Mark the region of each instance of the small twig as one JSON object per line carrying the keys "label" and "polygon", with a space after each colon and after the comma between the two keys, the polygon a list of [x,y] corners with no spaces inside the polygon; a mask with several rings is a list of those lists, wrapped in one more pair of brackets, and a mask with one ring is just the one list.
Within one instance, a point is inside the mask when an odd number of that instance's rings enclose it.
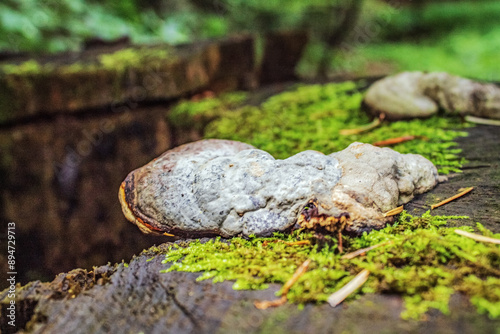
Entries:
{"label": "small twig", "polygon": [[302,240],[298,241],[288,241],[284,243],[288,246],[295,246],[310,245],[311,243],[311,241],[309,240]]}
{"label": "small twig", "polygon": [[254,304],[257,309],[266,309],[270,307],[274,307],[282,305],[288,300],[286,296],[290,289],[293,285],[307,270],[312,260],[308,259],[302,263],[297,269],[293,275],[284,285],[282,291],[282,295],[279,299],[271,301],[255,301]]}
{"label": "small twig", "polygon": [[431,209],[434,209],[450,202],[468,193],[474,189],[474,187],[471,187],[464,189],[462,192],[440,202],[431,206]]}
{"label": "small twig", "polygon": [[340,136],[341,135],[349,135],[358,134],[369,131],[377,127],[381,124],[383,119],[385,118],[385,114],[380,114],[379,118],[374,119],[372,122],[366,125],[353,129],[343,129],[339,131]]}
{"label": "small twig", "polygon": [[489,125],[500,126],[500,120],[487,119],[473,116],[465,116],[465,120],[468,122],[474,123],[477,124]]}
{"label": "small twig", "polygon": [[283,287],[283,291],[282,294],[285,295],[287,294],[292,286],[307,270],[311,262],[311,259],[308,259],[302,263],[293,275],[285,284]]}
{"label": "small twig", "polygon": [[488,237],[485,236],[472,233],[457,229],[453,231],[454,232],[465,237],[467,237],[473,239],[477,241],[485,242],[489,243],[500,244],[500,239]]}
{"label": "small twig", "polygon": [[285,242],[286,245],[290,246],[294,246],[307,245],[311,244],[310,240],[299,240],[301,241],[291,242]]}
{"label": "small twig", "polygon": [[311,242],[308,240],[302,240],[294,242],[288,242],[281,240],[273,240],[269,241],[267,240],[263,242],[263,246],[265,247],[270,243],[284,243],[288,246],[294,246],[309,245]]}
{"label": "small twig", "polygon": [[349,282],[343,287],[328,297],[328,303],[333,307],[335,307],[342,302],[346,298],[365,283],[370,273],[367,269],[364,269],[353,279]]}
{"label": "small twig", "polygon": [[338,247],[339,253],[343,253],[343,246],[342,237],[342,233],[339,229],[338,234]]}
{"label": "small twig", "polygon": [[346,254],[341,257],[341,259],[352,259],[358,256],[362,255],[367,252],[376,248],[383,246],[388,245],[393,243],[393,241],[390,241],[386,242],[374,245],[366,248],[360,249],[356,251]]}
{"label": "small twig", "polygon": [[404,136],[400,137],[392,138],[385,140],[375,142],[371,145],[376,146],[386,146],[393,145],[409,141],[413,140],[417,138],[417,136],[410,135],[408,136]]}
{"label": "small twig", "polygon": [[393,216],[398,214],[402,212],[404,208],[404,206],[402,205],[398,207],[391,210],[390,210],[382,215],[385,217]]}

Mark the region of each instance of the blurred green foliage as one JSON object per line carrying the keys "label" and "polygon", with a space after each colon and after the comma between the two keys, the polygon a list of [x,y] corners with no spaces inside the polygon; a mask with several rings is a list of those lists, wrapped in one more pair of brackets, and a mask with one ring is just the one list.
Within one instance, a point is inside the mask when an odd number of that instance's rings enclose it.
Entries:
{"label": "blurred green foliage", "polygon": [[[308,2],[283,0],[268,1],[260,0],[194,0],[150,1],[124,0],[119,2],[108,0],[101,1],[69,0],[5,0],[0,5],[0,50],[56,52],[66,50],[77,50],[84,40],[95,37],[107,40],[128,36],[135,43],[160,42],[179,43],[189,42],[196,39],[222,36],[235,31],[250,31],[259,32],[293,27],[308,28],[319,22],[322,29],[329,29],[329,22],[335,24],[334,14],[337,9],[343,7],[342,3],[347,3],[358,0],[343,1],[339,0],[316,0]],[[311,17],[316,19],[308,22]]]}
{"label": "blurred green foliage", "polygon": [[54,52],[79,49],[84,41],[91,38],[100,38],[104,40],[111,40],[126,36],[130,37],[134,43],[145,43],[163,41],[171,43],[189,42],[200,31],[208,31],[212,34],[224,33],[210,15],[201,20],[198,13],[188,5],[182,5],[181,1],[176,1],[172,6],[172,13],[162,13],[161,9],[137,0],[123,0],[118,2],[109,0],[101,1],[69,0],[5,0],[0,6],[0,50],[40,52]]}
{"label": "blurred green foliage", "polygon": [[396,15],[392,18],[384,32],[383,37],[392,40],[406,37],[411,32],[424,39],[438,35],[442,36],[451,31],[458,30],[471,29],[486,32],[499,25],[500,2],[491,0],[473,1],[457,1],[449,3],[444,3],[441,1],[435,2],[429,1],[427,5],[418,8],[412,7],[405,7],[400,9],[399,15]]}
{"label": "blurred green foliage", "polygon": [[[500,81],[500,75],[498,59],[500,51],[500,1],[460,1],[449,3],[431,3],[421,8],[402,8],[394,12],[383,8],[373,11],[371,18],[366,18],[358,26],[355,38],[332,56],[331,67],[336,73],[348,73],[359,75],[365,75],[377,68],[392,72],[405,70],[444,71],[467,77],[493,81]],[[370,22],[376,22],[383,28],[379,34],[370,39],[370,32],[373,28]],[[365,40],[369,39],[368,43],[358,43]]]}
{"label": "blurred green foliage", "polygon": [[406,1],[404,6],[397,1],[367,0],[314,0],[310,1],[288,0],[267,1],[263,0],[126,0],[120,1],[102,0],[5,0],[0,3],[0,51],[54,52],[79,49],[84,41],[93,37],[110,41],[127,35],[133,43],[148,43],[165,42],[174,44],[227,35],[239,31],[247,31],[258,33],[279,29],[307,29],[312,32],[312,41],[299,68],[301,75],[315,75],[319,68],[319,73],[367,75],[408,70],[441,70],[465,76],[490,80],[500,80],[497,58],[500,53],[500,2],[491,0],[471,1]]}
{"label": "blurred green foliage", "polygon": [[[120,1],[120,6],[114,6],[110,0],[103,3],[87,2],[80,0],[5,0],[0,5],[0,49],[12,51],[43,51],[54,52],[78,48],[83,39],[93,36],[99,36],[103,38],[114,38],[131,33],[131,28],[125,20],[132,22],[137,20],[137,15],[132,8],[134,4],[133,0]],[[146,30],[145,26],[142,30]]]}
{"label": "blurred green foliage", "polygon": [[445,37],[418,42],[388,42],[365,45],[347,53],[339,53],[332,58],[332,68],[338,72],[347,72],[365,76],[374,67],[382,68],[394,72],[406,70],[431,71],[443,71],[471,78],[492,81],[500,81],[500,66],[498,60],[500,53],[500,26],[486,33],[482,33],[472,30],[451,33]]}

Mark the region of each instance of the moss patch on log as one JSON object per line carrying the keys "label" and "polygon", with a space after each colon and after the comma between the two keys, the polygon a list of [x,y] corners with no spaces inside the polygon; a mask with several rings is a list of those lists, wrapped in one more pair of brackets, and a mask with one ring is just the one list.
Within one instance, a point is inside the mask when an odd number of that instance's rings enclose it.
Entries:
{"label": "moss patch on log", "polygon": [[178,123],[182,120],[183,124],[196,124],[203,129],[205,138],[229,139],[246,142],[270,153],[277,158],[283,159],[305,150],[316,150],[327,154],[344,149],[354,141],[369,143],[404,136],[413,136],[417,139],[392,146],[394,150],[403,153],[418,153],[429,159],[437,166],[440,173],[459,172],[464,160],[459,157],[460,150],[455,147],[454,139],[460,136],[466,136],[465,132],[453,130],[467,126],[457,118],[440,116],[424,119],[394,122],[383,122],[381,126],[368,132],[350,135],[340,135],[341,130],[361,127],[370,122],[370,117],[362,109],[363,92],[360,90],[364,83],[347,82],[318,85],[301,85],[289,91],[271,97],[258,106],[242,105],[244,94],[238,93],[230,93],[217,98],[210,98],[197,102],[185,101],[176,106],[169,115],[171,121]]}
{"label": "moss patch on log", "polygon": [[[309,270],[293,285],[287,296],[289,301],[301,304],[309,302],[324,303],[329,295],[343,286],[364,268],[372,272],[367,282],[351,299],[366,293],[397,293],[403,296],[406,308],[401,315],[404,319],[420,319],[429,309],[437,309],[447,315],[449,298],[454,293],[465,293],[480,313],[486,313],[492,318],[500,318],[500,249],[498,245],[481,243],[454,233],[455,228],[442,226],[464,217],[452,216],[431,216],[429,212],[420,217],[415,217],[403,212],[397,223],[382,230],[364,234],[359,238],[344,237],[345,251],[350,252],[382,243],[389,243],[354,259],[344,259],[337,251],[337,240],[329,237],[327,243],[318,241],[313,235],[296,232],[290,235],[276,233],[273,238],[234,238],[228,241],[218,238],[204,243],[194,242],[187,247],[172,246],[166,256],[164,263],[173,263],[166,271],[204,272],[197,280],[212,279],[214,283],[234,279],[233,289],[266,289],[269,283],[285,283],[306,259],[312,260]],[[500,238],[500,234],[493,234],[478,223],[476,230],[485,235]],[[285,243],[310,239],[310,245],[291,246]],[[466,231],[474,231],[473,227],[458,227]]]}
{"label": "moss patch on log", "polygon": [[129,68],[140,68],[144,66],[150,66],[152,63],[159,62],[163,63],[169,59],[173,61],[177,58],[172,48],[164,46],[159,47],[145,47],[127,48],[110,53],[101,54],[95,57],[95,59],[79,60],[69,64],[61,64],[51,61],[42,63],[33,59],[28,60],[18,64],[12,63],[8,63],[0,64],[0,73],[5,75],[28,76],[46,74],[54,72],[67,73],[71,73],[90,72],[102,70],[109,70],[119,72]]}
{"label": "moss patch on log", "polygon": [[[19,63],[5,62],[0,64],[0,122],[8,121],[17,117],[27,117],[41,110],[49,110],[56,109],[61,110],[82,108],[89,102],[90,107],[123,100],[127,93],[125,87],[137,85],[137,81],[143,84],[153,81],[158,84],[158,73],[179,59],[175,50],[168,46],[161,46],[128,48],[111,53],[95,55],[79,55],[70,62],[53,59],[39,60],[32,59]],[[75,86],[73,90],[67,88]]]}

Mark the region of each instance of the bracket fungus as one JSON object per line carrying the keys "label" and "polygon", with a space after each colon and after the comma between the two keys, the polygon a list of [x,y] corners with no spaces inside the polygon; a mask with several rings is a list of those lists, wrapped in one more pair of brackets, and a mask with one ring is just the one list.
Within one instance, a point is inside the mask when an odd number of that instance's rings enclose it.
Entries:
{"label": "bracket fungus", "polygon": [[440,108],[447,112],[493,119],[500,119],[500,89],[497,85],[478,82],[443,72],[433,72],[427,73],[415,71],[417,72],[405,72],[384,78],[371,85],[364,98],[364,102],[372,113],[377,114],[383,113],[387,119],[395,120],[419,117],[427,117],[437,113]]}
{"label": "bracket fungus", "polygon": [[383,227],[395,218],[383,216],[385,212],[409,201],[416,195],[432,189],[437,183],[439,178],[437,170],[433,164],[422,156],[414,154],[401,154],[389,148],[380,148],[368,144],[354,143],[342,151],[328,155],[315,151],[305,151],[283,160],[275,159],[268,153],[241,142],[212,139],[186,144],[168,151],[146,165],[130,173],[120,187],[119,196],[124,216],[146,233],[165,233],[179,237],[190,238],[219,235],[225,237],[244,235],[267,236],[279,231],[288,231],[298,226],[324,233],[329,233],[346,231],[353,234]]}

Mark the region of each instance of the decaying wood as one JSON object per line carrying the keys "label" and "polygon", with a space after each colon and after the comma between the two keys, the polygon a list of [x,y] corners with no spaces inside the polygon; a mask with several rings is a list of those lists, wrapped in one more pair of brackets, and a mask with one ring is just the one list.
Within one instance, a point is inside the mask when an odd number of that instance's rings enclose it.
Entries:
{"label": "decaying wood", "polygon": [[[429,313],[427,322],[410,322],[400,319],[403,303],[400,297],[392,295],[366,295],[359,299],[348,303],[348,307],[331,308],[328,304],[318,305],[307,304],[302,310],[292,304],[265,310],[256,310],[252,301],[273,299],[281,286],[273,283],[268,290],[257,291],[237,291],[232,289],[233,282],[213,283],[209,280],[195,281],[200,274],[179,272],[159,273],[167,266],[160,263],[164,257],[151,251],[132,260],[127,267],[121,264],[109,270],[109,277],[91,285],[82,285],[79,294],[64,293],[67,281],[59,279],[54,284],[34,282],[23,288],[19,288],[16,302],[19,328],[22,332],[39,333],[167,332],[176,333],[259,333],[278,328],[283,331],[292,333],[307,332],[329,333],[336,332],[374,333],[383,331],[402,332],[455,333],[458,328],[465,333],[494,333],[500,326],[500,321],[478,314],[465,297],[456,294],[450,300],[450,315],[444,315],[438,312]],[[468,215],[471,219],[461,220],[456,224],[474,225],[478,221],[496,233],[500,232],[500,156],[500,133],[497,127],[483,125],[468,129],[469,137],[458,139],[464,157],[469,160],[462,173],[451,176],[447,182],[439,184],[433,191],[418,196],[404,207],[412,214],[420,214],[428,210],[437,197],[445,198],[455,194],[457,189],[474,184],[476,191],[439,209],[439,215]],[[4,313],[7,301],[4,290],[0,295],[2,307],[0,326],[1,333],[8,333]],[[95,280],[80,272],[84,282]]]}

